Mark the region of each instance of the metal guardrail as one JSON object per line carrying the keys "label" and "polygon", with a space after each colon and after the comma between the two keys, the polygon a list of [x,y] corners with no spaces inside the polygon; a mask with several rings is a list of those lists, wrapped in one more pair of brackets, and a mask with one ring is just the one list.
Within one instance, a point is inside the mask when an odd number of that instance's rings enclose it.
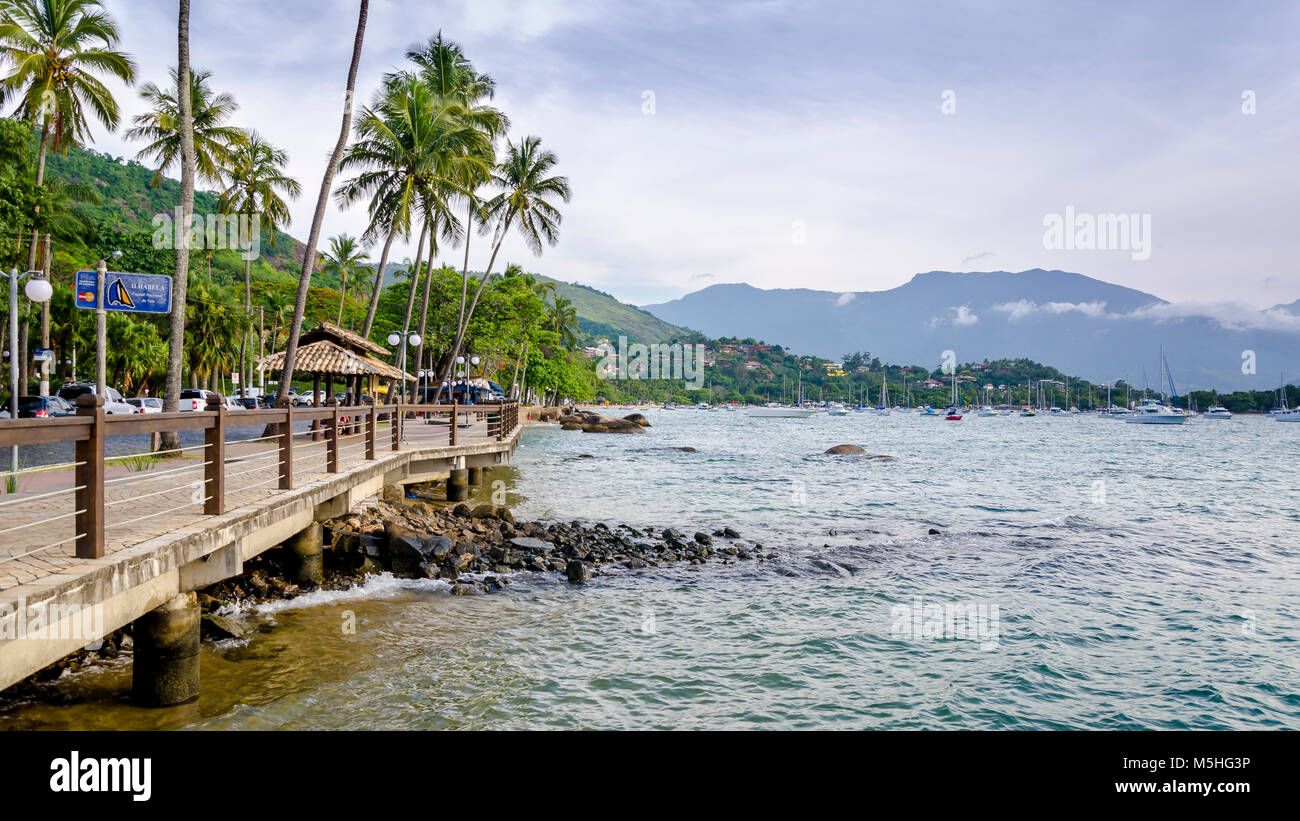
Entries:
{"label": "metal guardrail", "polygon": [[[86,394],[78,399],[76,417],[0,420],[0,447],[72,442],[76,452],[72,463],[34,468],[19,473],[73,469],[73,486],[46,493],[25,494],[9,499],[0,496],[0,541],[11,531],[28,531],[68,517],[74,518],[74,536],[6,558],[19,558],[74,542],[76,558],[99,558],[106,554],[105,530],[202,505],[203,515],[219,515],[227,512],[228,480],[267,474],[259,481],[233,487],[238,492],[272,484],[280,490],[293,490],[296,476],[340,472],[344,465],[378,459],[381,446],[380,427],[389,427],[386,448],[396,452],[405,447],[451,447],[472,442],[502,441],[513,435],[519,424],[517,401],[471,405],[388,404],[342,405],[332,398],[321,408],[284,407],[230,412],[224,406],[224,397],[211,394],[206,411],[109,416],[104,413],[104,398]],[[106,478],[105,442],[108,437],[135,434],[159,434],[185,430],[203,430],[204,443],[175,450],[172,456],[199,451],[199,464],[170,467],[132,477]],[[71,495],[71,512],[56,512],[38,521],[5,528],[5,507]],[[181,496],[193,489],[183,504],[106,525],[106,509],[122,505],[136,506],[149,499],[166,506],[168,494]],[[251,424],[277,425],[277,434],[227,443],[226,428]],[[166,488],[135,493],[128,485],[141,480],[166,480]],[[266,448],[228,457],[227,446],[269,442]],[[487,432],[462,443],[461,427]],[[311,421],[311,431],[295,434],[294,424]],[[323,468],[305,469],[323,458]]]}

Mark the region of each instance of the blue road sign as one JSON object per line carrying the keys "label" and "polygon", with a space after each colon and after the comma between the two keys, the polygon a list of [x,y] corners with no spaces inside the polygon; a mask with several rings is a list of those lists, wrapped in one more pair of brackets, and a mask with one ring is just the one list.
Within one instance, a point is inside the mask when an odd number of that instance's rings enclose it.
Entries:
{"label": "blue road sign", "polygon": [[[105,310],[164,314],[170,312],[172,285],[172,276],[132,273],[108,272],[105,276]],[[79,308],[92,310],[97,309],[97,272],[93,270],[76,272],[74,305]]]}

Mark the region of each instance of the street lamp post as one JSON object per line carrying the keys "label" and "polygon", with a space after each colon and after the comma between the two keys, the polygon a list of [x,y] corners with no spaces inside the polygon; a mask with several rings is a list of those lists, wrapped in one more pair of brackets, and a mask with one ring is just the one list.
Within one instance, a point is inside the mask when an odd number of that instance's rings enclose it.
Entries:
{"label": "street lamp post", "polygon": [[[25,277],[30,277],[24,289],[26,296],[32,301],[39,304],[47,302],[52,296],[52,287],[40,271],[30,271],[20,274],[16,268],[7,275],[9,280],[9,325],[10,387],[10,419],[19,419],[20,373],[18,327],[18,281]],[[16,475],[18,468],[18,446],[13,446],[11,450],[11,472]]]}
{"label": "street lamp post", "polygon": [[[409,329],[406,329],[400,334],[396,332],[390,333],[387,339],[390,345],[396,346],[401,344],[401,352],[400,363],[402,390],[403,397],[405,397],[405,387],[406,363],[408,346],[418,346],[422,340],[419,334],[415,333],[409,333]],[[403,339],[407,344],[403,345]]]}

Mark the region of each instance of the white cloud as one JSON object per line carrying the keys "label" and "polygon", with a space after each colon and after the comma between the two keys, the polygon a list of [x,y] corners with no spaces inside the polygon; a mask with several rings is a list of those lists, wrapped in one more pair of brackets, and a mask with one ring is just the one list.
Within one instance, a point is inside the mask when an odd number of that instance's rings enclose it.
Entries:
{"label": "white cloud", "polygon": [[841,307],[851,303],[856,299],[857,294],[853,292],[844,292],[838,296],[835,302],[835,307]]}
{"label": "white cloud", "polygon": [[1052,302],[1040,305],[1033,301],[1022,299],[992,306],[992,310],[1007,313],[1007,321],[1013,322],[1037,313],[1063,314],[1075,311],[1095,319],[1120,320],[1147,320],[1159,322],[1169,322],[1187,319],[1207,318],[1230,330],[1264,330],[1290,332],[1300,331],[1300,316],[1279,308],[1261,310],[1240,301],[1190,301],[1179,303],[1154,303],[1126,313],[1108,312],[1104,301],[1074,303]]}
{"label": "white cloud", "polygon": [[1210,318],[1226,329],[1239,331],[1250,330],[1300,332],[1300,316],[1275,308],[1260,310],[1239,301],[1219,302],[1190,302],[1156,304],[1144,307],[1119,317],[1123,319],[1145,319],[1163,322],[1195,318]]}
{"label": "white cloud", "polygon": [[930,322],[931,327],[948,324],[958,327],[967,327],[976,324],[980,318],[966,305],[949,307],[947,315],[933,317]]}
{"label": "white cloud", "polygon": [[992,310],[1008,313],[1008,321],[1016,321],[1033,313],[1038,307],[1036,303],[1032,301],[1023,299],[1012,302],[1004,303],[992,306]]}

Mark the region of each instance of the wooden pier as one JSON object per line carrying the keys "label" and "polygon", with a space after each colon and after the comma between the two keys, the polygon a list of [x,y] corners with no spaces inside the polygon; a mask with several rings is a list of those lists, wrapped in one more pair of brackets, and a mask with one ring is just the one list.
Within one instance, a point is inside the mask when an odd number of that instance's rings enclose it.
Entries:
{"label": "wooden pier", "polygon": [[[445,478],[454,470],[506,463],[519,439],[518,403],[463,405],[392,404],[229,411],[214,397],[207,411],[106,417],[100,399],[85,395],[74,418],[0,420],[0,446],[73,443],[72,462],[20,469],[17,490],[0,497],[0,688],[6,687],[88,644],[82,627],[93,622],[105,635],[200,588],[242,572],[243,562],[302,533],[315,523],[345,513],[364,500],[407,483]],[[116,436],[197,430],[204,438],[157,461],[146,454],[106,458],[106,443]],[[273,434],[232,441],[229,429],[235,425],[278,426]]]}

